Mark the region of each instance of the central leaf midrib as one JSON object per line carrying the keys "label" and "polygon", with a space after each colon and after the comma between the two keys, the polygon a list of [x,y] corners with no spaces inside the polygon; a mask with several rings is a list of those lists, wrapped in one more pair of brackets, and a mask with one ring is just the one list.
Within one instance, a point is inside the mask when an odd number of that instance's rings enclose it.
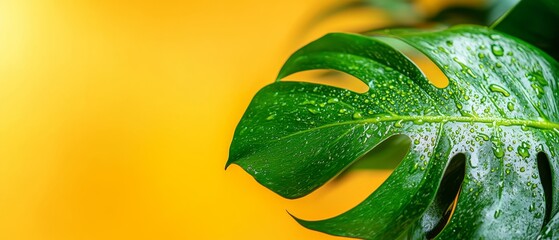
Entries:
{"label": "central leaf midrib", "polygon": [[390,116],[386,116],[347,121],[328,124],[293,133],[280,138],[279,140],[312,131],[330,127],[353,124],[364,124],[386,122],[395,122],[399,121],[412,122],[422,121],[423,123],[415,123],[416,126],[424,123],[445,123],[453,122],[468,123],[466,122],[475,123],[491,123],[500,126],[518,126],[531,127],[550,130],[555,129],[559,129],[559,123],[543,121],[516,119],[497,118],[489,117],[485,118],[477,117],[453,116],[407,116],[394,115]]}

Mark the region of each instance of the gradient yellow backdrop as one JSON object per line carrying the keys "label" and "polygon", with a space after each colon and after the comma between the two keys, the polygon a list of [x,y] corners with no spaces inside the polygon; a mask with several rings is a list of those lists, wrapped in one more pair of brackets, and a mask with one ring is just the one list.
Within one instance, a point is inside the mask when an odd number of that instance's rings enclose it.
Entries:
{"label": "gradient yellow backdrop", "polygon": [[[308,39],[318,37],[323,31],[342,30],[342,20],[306,34],[304,39],[297,37],[300,26],[325,5],[334,1],[309,0],[265,1],[250,0],[230,1],[31,1],[1,0],[0,5],[0,239],[339,239],[301,228],[288,216],[286,210],[304,218],[317,219],[333,216],[350,208],[368,195],[387,176],[387,172],[358,173],[341,183],[335,182],[302,200],[285,200],[257,184],[251,177],[235,165],[224,171],[229,146],[235,126],[255,92],[272,80],[286,57]],[[376,22],[370,19],[349,19],[346,23],[383,23],[381,18]]]}

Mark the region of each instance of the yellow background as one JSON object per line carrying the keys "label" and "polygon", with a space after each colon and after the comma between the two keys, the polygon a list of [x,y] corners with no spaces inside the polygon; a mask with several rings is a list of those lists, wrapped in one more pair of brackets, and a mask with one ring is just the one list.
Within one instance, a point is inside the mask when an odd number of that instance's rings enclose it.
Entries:
{"label": "yellow background", "polygon": [[343,30],[344,24],[383,24],[382,18],[353,18],[332,22],[300,37],[300,26],[324,6],[335,1],[308,0],[266,1],[251,0],[229,1],[112,1],[106,0],[60,1],[2,0],[0,4],[0,239],[338,239],[301,228],[285,211],[307,219],[317,219],[334,216],[352,207],[368,195],[387,176],[387,172],[356,173],[343,182],[335,182],[302,200],[285,200],[259,185],[236,165],[223,171],[234,129],[255,91],[275,80],[275,75],[288,55],[307,40],[317,37],[326,31]]}

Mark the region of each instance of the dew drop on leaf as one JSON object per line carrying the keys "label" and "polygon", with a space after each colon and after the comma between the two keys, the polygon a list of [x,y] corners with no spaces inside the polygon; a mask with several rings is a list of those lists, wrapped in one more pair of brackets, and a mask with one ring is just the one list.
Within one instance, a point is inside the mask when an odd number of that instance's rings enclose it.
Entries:
{"label": "dew drop on leaf", "polygon": [[510,95],[510,93],[504,88],[500,86],[495,84],[491,84],[489,87],[489,89],[493,92],[499,93],[506,97],[509,97]]}
{"label": "dew drop on leaf", "polygon": [[307,109],[310,113],[314,114],[318,114],[319,112],[319,110],[315,108],[309,108]]}
{"label": "dew drop on leaf", "polygon": [[500,139],[496,138],[497,137],[492,137],[491,140],[493,144],[493,151],[494,155],[498,158],[502,158],[503,157],[505,153],[503,149],[503,144]]}
{"label": "dew drop on leaf", "polygon": [[528,143],[524,142],[523,141],[519,147],[518,145],[517,152],[521,157],[526,158],[530,156],[529,151],[530,145]]}
{"label": "dew drop on leaf", "polygon": [[491,45],[491,49],[492,53],[496,56],[502,56],[504,55],[504,51],[502,47],[500,45],[494,44],[495,45]]}
{"label": "dew drop on leaf", "polygon": [[329,98],[327,102],[330,103],[335,103],[339,102],[339,99],[337,98],[330,98],[330,100]]}
{"label": "dew drop on leaf", "polygon": [[354,119],[359,119],[363,118],[362,114],[359,112],[355,112],[352,117]]}
{"label": "dew drop on leaf", "polygon": [[514,104],[512,102],[508,102],[507,105],[507,107],[509,111],[513,111],[514,109]]}
{"label": "dew drop on leaf", "polygon": [[538,84],[534,83],[535,84],[531,84],[532,87],[536,92],[537,97],[540,98],[544,95],[544,91],[542,87]]}
{"label": "dew drop on leaf", "polygon": [[500,35],[496,34],[491,34],[490,37],[492,40],[497,40],[501,38]]}
{"label": "dew drop on leaf", "polygon": [[501,210],[496,210],[494,214],[495,219],[496,218],[500,218],[499,217],[501,214]]}
{"label": "dew drop on leaf", "polygon": [[531,82],[536,82],[543,86],[547,86],[548,84],[547,80],[543,77],[543,75],[541,71],[534,71],[536,72],[527,73],[526,75]]}

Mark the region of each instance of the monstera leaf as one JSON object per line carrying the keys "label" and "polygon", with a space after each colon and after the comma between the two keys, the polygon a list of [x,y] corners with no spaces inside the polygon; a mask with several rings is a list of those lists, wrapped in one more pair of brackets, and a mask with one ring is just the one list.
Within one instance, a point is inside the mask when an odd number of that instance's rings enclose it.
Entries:
{"label": "monstera leaf", "polygon": [[[418,67],[403,54],[373,36],[335,33],[327,35],[307,45],[292,55],[279,73],[278,80],[259,91],[252,101],[236,130],[227,164],[238,164],[263,185],[285,198],[297,198],[306,195],[334,177],[366,153],[391,136],[408,136],[411,142],[409,151],[390,177],[374,192],[356,207],[334,218],[318,221],[296,220],[305,227],[335,235],[369,239],[427,238],[450,239],[556,239],[559,235],[559,64],[544,52],[516,38],[484,27],[472,26],[458,26],[439,32],[403,31],[382,32],[386,36],[401,39],[421,51],[440,67],[449,80],[448,87],[438,88],[431,84]],[[369,91],[362,93],[314,83],[279,81],[290,74],[311,69],[333,69],[353,75],[369,86]]]}

